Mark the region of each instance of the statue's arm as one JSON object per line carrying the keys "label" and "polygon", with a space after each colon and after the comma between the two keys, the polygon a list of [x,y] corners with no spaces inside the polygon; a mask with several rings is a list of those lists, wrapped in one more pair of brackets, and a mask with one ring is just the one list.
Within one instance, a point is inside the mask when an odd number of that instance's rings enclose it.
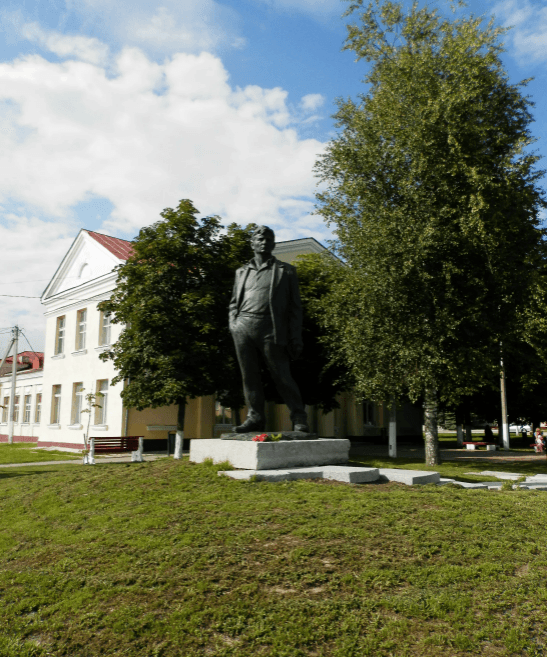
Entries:
{"label": "statue's arm", "polygon": [[231,330],[235,321],[237,313],[237,295],[238,285],[239,271],[240,270],[236,271],[233,288],[232,295],[229,306],[229,326],[230,330]]}

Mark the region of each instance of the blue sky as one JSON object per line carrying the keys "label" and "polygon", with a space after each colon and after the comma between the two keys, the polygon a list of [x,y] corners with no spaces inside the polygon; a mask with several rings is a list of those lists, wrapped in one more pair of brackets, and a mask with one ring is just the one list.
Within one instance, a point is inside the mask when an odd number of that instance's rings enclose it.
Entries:
{"label": "blue sky", "polygon": [[[4,255],[0,294],[39,295],[81,227],[131,239],[142,226],[156,221],[161,210],[189,197],[204,214],[219,214],[227,221],[268,223],[281,240],[312,235],[323,242],[330,237],[320,218],[312,214],[316,181],[312,172],[313,163],[333,134],[334,98],[358,95],[367,64],[354,62],[353,52],[342,52],[346,20],[340,17],[348,3],[335,0],[9,0],[5,0],[0,11],[0,231]],[[536,104],[533,129],[539,153],[547,154],[546,90],[547,6],[545,0],[470,0],[466,13],[496,15],[497,23],[516,25],[506,39],[505,65],[513,82],[535,76],[527,90]],[[1,325],[22,324],[40,347],[42,328],[41,307],[38,301],[0,297]],[[441,0],[436,5],[448,12],[448,3]]]}

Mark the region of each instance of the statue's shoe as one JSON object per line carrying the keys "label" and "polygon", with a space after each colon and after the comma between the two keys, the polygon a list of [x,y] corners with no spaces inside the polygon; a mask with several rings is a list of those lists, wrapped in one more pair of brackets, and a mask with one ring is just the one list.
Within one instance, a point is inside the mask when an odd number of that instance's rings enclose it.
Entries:
{"label": "statue's shoe", "polygon": [[264,424],[255,421],[248,418],[242,425],[234,427],[233,431],[236,433],[247,433],[255,431],[260,431],[260,432],[264,431]]}
{"label": "statue's shoe", "polygon": [[309,428],[308,424],[300,423],[298,423],[294,425],[294,431],[299,432],[309,433]]}

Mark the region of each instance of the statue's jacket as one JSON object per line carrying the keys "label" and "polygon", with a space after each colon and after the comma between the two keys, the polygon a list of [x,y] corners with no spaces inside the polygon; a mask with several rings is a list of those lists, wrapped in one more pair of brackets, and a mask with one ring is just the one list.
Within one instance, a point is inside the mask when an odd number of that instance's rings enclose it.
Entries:
{"label": "statue's jacket", "polygon": [[[288,263],[281,262],[272,256],[272,273],[269,294],[269,307],[274,331],[275,343],[282,346],[302,344],[302,319],[303,315],[296,268]],[[231,328],[239,314],[244,295],[245,284],[250,268],[250,264],[246,264],[236,271],[232,296],[229,308],[229,323]]]}

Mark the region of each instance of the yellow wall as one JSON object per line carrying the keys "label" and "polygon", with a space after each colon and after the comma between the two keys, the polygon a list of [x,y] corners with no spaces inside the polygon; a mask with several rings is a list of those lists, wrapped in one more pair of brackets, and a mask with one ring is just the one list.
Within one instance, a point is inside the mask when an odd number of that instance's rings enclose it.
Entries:
{"label": "yellow wall", "polygon": [[[140,411],[133,409],[128,409],[128,418],[127,435],[136,436],[142,436],[148,439],[166,439],[168,433],[175,431],[177,422],[177,405],[165,406],[167,407],[150,408]],[[212,438],[214,422],[214,397],[210,396],[189,400],[186,407],[184,431],[185,438]],[[166,427],[161,429],[146,429],[151,426]]]}

